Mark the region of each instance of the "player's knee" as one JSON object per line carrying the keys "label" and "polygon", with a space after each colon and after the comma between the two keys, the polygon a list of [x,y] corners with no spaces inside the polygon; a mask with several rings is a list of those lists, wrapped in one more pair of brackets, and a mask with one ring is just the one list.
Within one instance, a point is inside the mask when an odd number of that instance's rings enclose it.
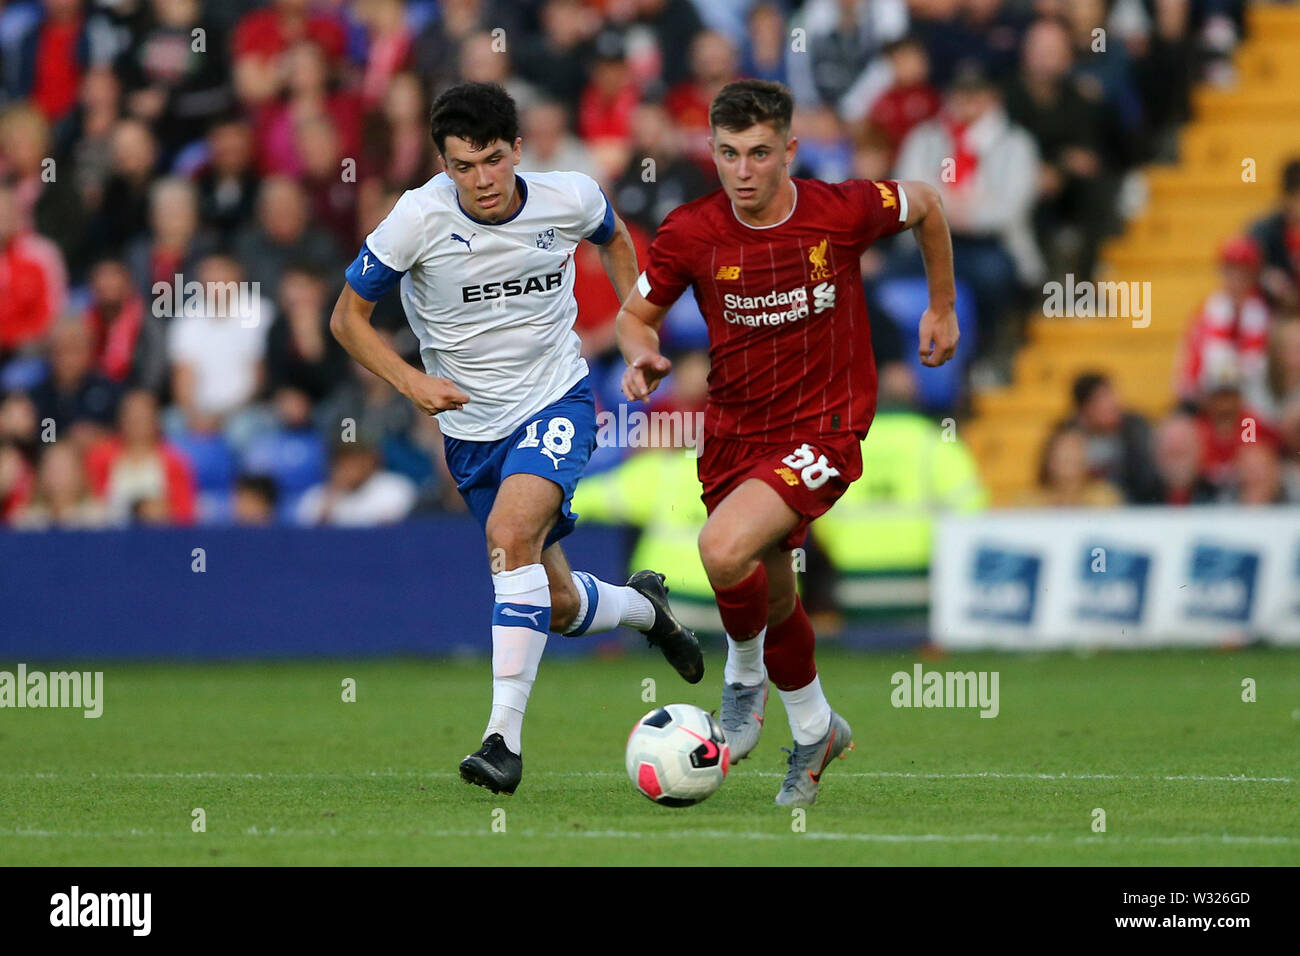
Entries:
{"label": "player's knee", "polygon": [[541,536],[529,530],[519,528],[517,524],[490,515],[486,524],[485,532],[490,554],[503,557],[506,563],[506,568],[513,568],[522,564],[540,560]]}
{"label": "player's knee", "polygon": [[712,584],[716,586],[731,586],[744,579],[746,570],[753,559],[725,535],[706,524],[699,537],[699,549],[702,563]]}

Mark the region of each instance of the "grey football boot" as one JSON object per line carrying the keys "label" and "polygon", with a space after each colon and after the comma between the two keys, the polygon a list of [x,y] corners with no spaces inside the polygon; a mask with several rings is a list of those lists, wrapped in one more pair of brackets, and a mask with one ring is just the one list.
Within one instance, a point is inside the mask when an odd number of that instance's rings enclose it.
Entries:
{"label": "grey football boot", "polygon": [[723,689],[720,722],[728,743],[730,752],[730,764],[734,765],[747,756],[757,744],[762,729],[769,690],[768,683],[765,679],[761,685],[746,686],[739,683],[725,684]]}
{"label": "grey football boot", "polygon": [[816,801],[822,773],[831,760],[853,747],[851,726],[841,716],[832,711],[828,733],[815,744],[808,745],[796,744],[788,759],[788,771],[774,802],[781,806],[811,806]]}

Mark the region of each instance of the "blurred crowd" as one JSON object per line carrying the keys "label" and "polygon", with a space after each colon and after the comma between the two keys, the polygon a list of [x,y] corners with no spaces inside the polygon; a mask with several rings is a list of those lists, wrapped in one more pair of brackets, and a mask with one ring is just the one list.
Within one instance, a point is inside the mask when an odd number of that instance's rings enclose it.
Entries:
{"label": "blurred crowd", "polygon": [[1036,491],[1027,503],[1044,505],[1187,504],[1229,503],[1250,504],[1300,503],[1300,158],[1285,165],[1280,206],[1251,227],[1248,234],[1227,240],[1219,251],[1219,283],[1190,320],[1174,374],[1179,407],[1153,428],[1142,416],[1121,406],[1115,387],[1102,373],[1081,375],[1073,384],[1073,415],[1055,426],[1042,451]]}
{"label": "blurred crowd", "polygon": [[[1099,242],[1123,220],[1135,165],[1168,154],[1194,82],[1221,78],[1243,29],[1242,0],[298,0],[0,0],[0,526],[27,528],[206,522],[379,524],[419,511],[461,508],[441,461],[437,426],[341,352],[327,326],[347,262],[401,194],[438,172],[426,119],[432,97],[459,80],[501,82],[520,103],[525,170],[581,169],[600,181],[643,251],[667,212],[717,186],[707,147],[707,104],[724,83],[743,75],[783,81],[796,93],[797,176],[926,178],[941,188],[953,230],[959,276],[976,316],[960,375],[993,376],[1016,343],[1018,309],[1047,276],[1090,273]],[[1259,293],[1231,278],[1245,252],[1225,253],[1225,303],[1208,303],[1185,383],[1196,410],[1161,424],[1144,461],[1130,462],[1132,419],[1115,410],[1104,381],[1079,384],[1079,416],[1054,436],[1044,463],[1050,487],[1080,454],[1128,500],[1199,500],[1222,482],[1212,463],[1185,476],[1189,445],[1206,461],[1241,407],[1259,416],[1261,433],[1295,435],[1296,330],[1283,321],[1260,331],[1255,301],[1286,294],[1273,270],[1295,277],[1295,200],[1280,222],[1263,223],[1255,241]],[[619,402],[612,326],[618,304],[592,247],[577,255],[580,335],[606,409]],[[864,257],[882,367],[911,356],[889,313],[888,281],[922,274],[914,244],[903,236]],[[669,317],[664,345],[689,366],[707,339],[689,295]],[[394,291],[376,306],[375,325],[417,365],[416,346]],[[256,301],[216,305],[183,294],[189,283],[256,285]],[[696,389],[668,385],[656,407],[698,408]],[[599,448],[592,472],[618,467],[630,450]],[[1240,354],[1233,380],[1216,354],[1226,347]],[[1235,462],[1233,475],[1266,470],[1260,462]],[[925,407],[940,412],[957,392]]]}

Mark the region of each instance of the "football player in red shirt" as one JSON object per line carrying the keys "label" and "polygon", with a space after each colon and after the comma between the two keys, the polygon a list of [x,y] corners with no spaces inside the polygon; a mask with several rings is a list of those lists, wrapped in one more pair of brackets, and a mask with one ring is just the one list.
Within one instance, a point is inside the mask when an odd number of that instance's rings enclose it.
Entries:
{"label": "football player in red shirt", "polygon": [[698,540],[702,562],[714,590],[728,642],[721,717],[735,763],[753,749],[761,729],[769,679],[779,688],[796,741],[776,803],[792,807],[813,803],[825,765],[852,745],[852,729],[828,704],[815,669],[813,631],[797,594],[790,551],[801,545],[810,522],[827,511],[862,471],[860,445],[875,413],[877,381],[858,259],[875,239],[913,228],[925,261],[930,302],[919,323],[921,362],[935,367],[952,359],[958,339],[950,234],[937,191],[927,183],[853,180],[837,184],[789,177],[798,142],[790,133],[793,97],[781,84],[743,79],[725,86],[710,106],[711,150],[723,188],[675,210],[664,220],[650,249],[647,267],[617,316],[617,340],[626,363],[622,392],[631,400],[645,400],[672,368],[659,349],[658,331],[669,306],[690,286],[709,326],[711,366],[699,475],[709,518]]}

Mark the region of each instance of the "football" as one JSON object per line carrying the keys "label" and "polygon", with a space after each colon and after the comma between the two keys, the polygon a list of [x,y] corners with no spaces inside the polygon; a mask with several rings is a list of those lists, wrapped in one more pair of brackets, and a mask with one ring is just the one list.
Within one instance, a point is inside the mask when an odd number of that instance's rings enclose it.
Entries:
{"label": "football", "polygon": [[658,804],[674,807],[690,806],[707,798],[721,786],[729,767],[729,749],[722,728],[711,715],[698,707],[686,704],[670,704],[652,711],[639,720],[629,735],[626,751],[626,767],[629,777],[640,792]]}

